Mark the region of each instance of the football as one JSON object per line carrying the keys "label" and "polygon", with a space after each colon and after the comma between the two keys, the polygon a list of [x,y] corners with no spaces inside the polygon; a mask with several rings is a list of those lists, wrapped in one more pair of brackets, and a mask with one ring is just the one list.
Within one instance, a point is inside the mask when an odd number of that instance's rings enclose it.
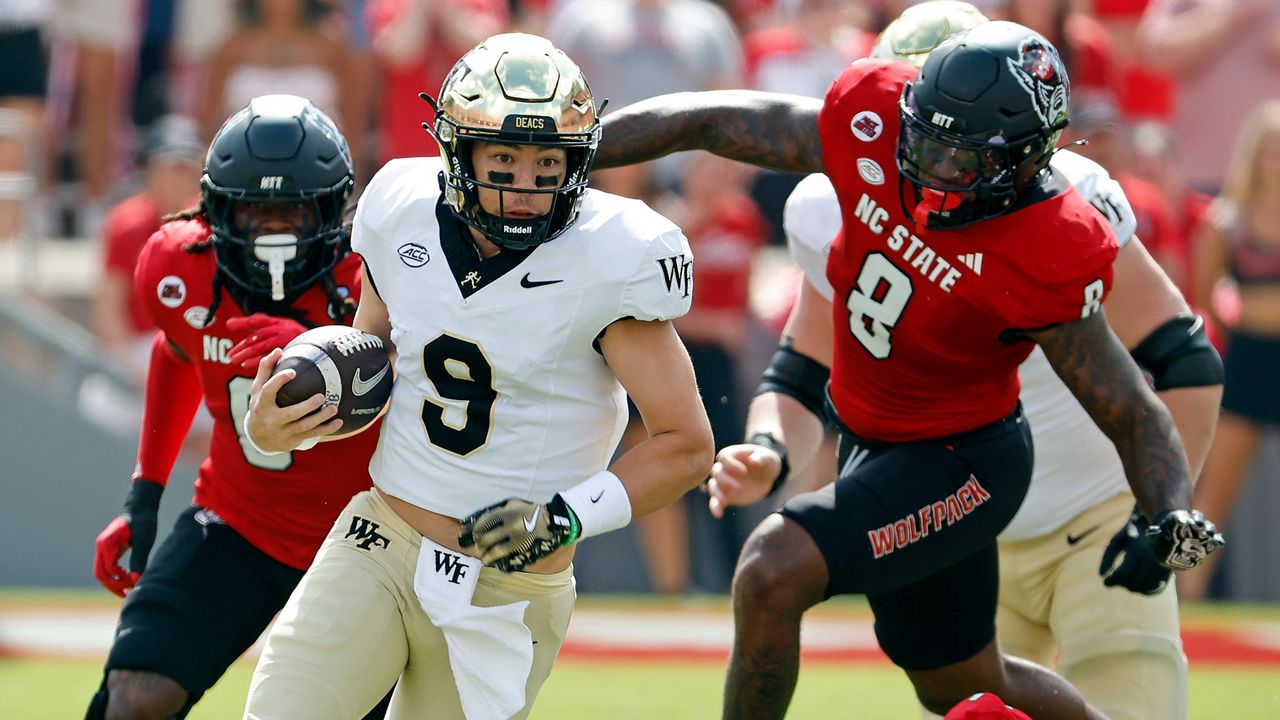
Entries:
{"label": "football", "polygon": [[277,405],[286,407],[303,401],[318,393],[326,397],[326,405],[335,405],[338,409],[336,417],[344,422],[339,434],[345,434],[363,427],[375,419],[389,399],[393,378],[388,355],[380,338],[348,326],[330,325],[313,328],[303,333],[287,344],[274,372],[292,369],[297,375],[282,386],[277,394]]}

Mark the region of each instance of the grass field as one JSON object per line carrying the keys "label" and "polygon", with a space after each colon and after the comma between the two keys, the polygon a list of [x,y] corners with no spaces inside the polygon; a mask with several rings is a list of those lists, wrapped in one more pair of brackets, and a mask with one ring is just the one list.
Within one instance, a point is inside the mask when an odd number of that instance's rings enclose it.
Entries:
{"label": "grass field", "polygon": [[[724,666],[723,659],[691,660],[676,657],[639,660],[606,660],[567,653],[545,686],[532,717],[553,720],[705,719],[718,717]],[[907,679],[885,661],[851,661],[805,661],[789,718],[915,719],[919,717]],[[0,718],[7,720],[56,720],[83,717],[85,702],[100,681],[101,660],[0,656]],[[1194,720],[1274,720],[1280,717],[1280,665],[1217,663],[1197,667],[1193,659],[1190,717]],[[189,716],[193,720],[239,718],[252,668],[248,661],[238,662]],[[1190,627],[1231,627],[1280,620],[1280,611],[1273,609],[1206,607],[1184,611],[1184,622]],[[634,609],[646,612],[706,612],[725,607],[722,599],[706,600],[689,607],[666,602],[629,599],[624,602],[588,597],[579,602],[580,611]],[[36,602],[53,607],[83,603],[99,608],[105,604],[101,596],[0,594],[0,618],[8,607]],[[855,602],[822,609],[827,615],[865,617],[865,607]]]}

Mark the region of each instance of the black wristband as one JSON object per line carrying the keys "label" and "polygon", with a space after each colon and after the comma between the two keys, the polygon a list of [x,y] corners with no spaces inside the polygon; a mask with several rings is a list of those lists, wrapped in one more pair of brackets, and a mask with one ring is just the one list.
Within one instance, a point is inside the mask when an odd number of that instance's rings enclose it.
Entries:
{"label": "black wristband", "polygon": [[771,449],[779,455],[781,460],[781,466],[777,477],[774,481],[766,497],[774,495],[784,484],[788,476],[790,468],[789,455],[785,446],[770,432],[756,432],[745,441],[749,444],[754,444]]}
{"label": "black wristband", "polygon": [[155,512],[159,507],[164,486],[157,482],[140,478],[132,482],[124,504],[125,514],[132,515],[139,512]]}

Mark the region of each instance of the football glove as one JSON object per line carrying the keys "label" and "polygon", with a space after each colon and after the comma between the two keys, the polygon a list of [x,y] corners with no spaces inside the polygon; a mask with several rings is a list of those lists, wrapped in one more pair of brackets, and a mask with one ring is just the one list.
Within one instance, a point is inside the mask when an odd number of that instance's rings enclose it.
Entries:
{"label": "football glove", "polygon": [[516,498],[510,498],[483,509],[462,520],[458,543],[464,548],[474,547],[482,562],[504,572],[519,571],[578,539],[581,527],[577,517],[560,495],[556,494],[546,505]]}
{"label": "football glove", "polygon": [[1148,595],[1159,594],[1166,586],[1171,576],[1171,570],[1158,562],[1147,542],[1146,535],[1149,526],[1141,512],[1135,507],[1127,522],[1112,538],[1103,553],[1099,570],[1106,586],[1121,586],[1133,592]]}
{"label": "football glove", "polygon": [[[150,480],[138,479],[133,481],[124,504],[124,512],[112,521],[96,538],[94,574],[101,584],[116,595],[123,597],[127,591],[136,585],[145,567],[157,533],[158,511],[164,485]],[[130,550],[129,571],[125,571],[119,564],[119,560],[126,550]]]}
{"label": "football glove", "polygon": [[247,333],[231,350],[228,357],[232,366],[245,367],[255,367],[260,359],[277,347],[282,348],[307,329],[302,324],[290,318],[259,313],[255,313],[249,316],[229,318],[226,322],[227,328],[235,333],[243,331]]}
{"label": "football glove", "polygon": [[1208,555],[1225,544],[1225,539],[1217,530],[1215,525],[1196,510],[1167,510],[1157,515],[1146,532],[1146,540],[1157,561],[1166,567],[1176,570],[1189,570],[1203,562]]}

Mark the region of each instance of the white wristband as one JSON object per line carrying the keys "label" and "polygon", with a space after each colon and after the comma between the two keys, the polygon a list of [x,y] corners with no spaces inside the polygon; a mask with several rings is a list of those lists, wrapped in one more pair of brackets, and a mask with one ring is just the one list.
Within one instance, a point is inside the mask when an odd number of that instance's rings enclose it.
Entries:
{"label": "white wristband", "polygon": [[[283,454],[290,451],[268,451],[263,449],[256,444],[250,434],[248,429],[251,410],[246,412],[246,414],[242,422],[242,436],[251,448],[258,453],[265,456],[271,456]],[[314,436],[306,439],[295,448],[294,451],[305,451],[314,448],[320,440],[320,436]]]}
{"label": "white wristband", "polygon": [[604,470],[569,489],[560,492],[561,497],[577,517],[581,528],[578,540],[625,527],[631,521],[632,511],[630,500],[624,485],[614,473]]}

